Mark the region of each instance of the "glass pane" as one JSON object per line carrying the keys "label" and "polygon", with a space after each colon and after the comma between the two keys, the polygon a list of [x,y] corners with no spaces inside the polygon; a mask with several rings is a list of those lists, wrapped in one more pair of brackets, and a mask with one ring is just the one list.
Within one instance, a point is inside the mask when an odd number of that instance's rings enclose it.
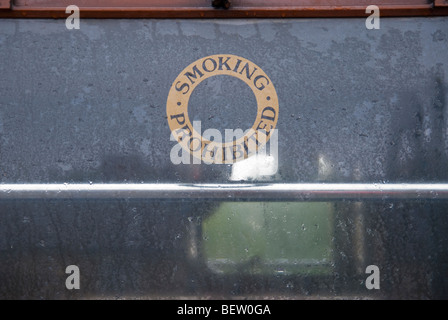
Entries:
{"label": "glass pane", "polygon": [[[446,107],[447,41],[447,17],[432,18],[382,19],[380,30],[367,30],[364,19],[200,20],[81,20],[80,30],[68,30],[63,20],[0,19],[0,62],[0,95],[0,298],[176,298],[180,297],[269,298],[447,298],[448,290],[446,277],[448,250],[448,143]],[[187,150],[185,159],[178,140],[171,138],[173,123],[201,132],[200,147],[222,140],[226,148],[208,149],[204,154],[217,156],[221,152],[221,160],[249,154],[249,139],[242,139],[251,127],[269,129],[266,154],[262,149],[235,163],[197,163]],[[66,266],[77,265],[81,273],[81,289],[66,289]],[[377,266],[380,272],[380,289],[368,288],[368,266]],[[261,130],[258,142],[263,145]]]}

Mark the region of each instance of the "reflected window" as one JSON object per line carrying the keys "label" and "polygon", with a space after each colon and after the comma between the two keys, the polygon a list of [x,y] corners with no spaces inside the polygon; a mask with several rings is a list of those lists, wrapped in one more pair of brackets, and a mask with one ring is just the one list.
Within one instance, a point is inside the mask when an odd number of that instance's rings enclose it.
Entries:
{"label": "reflected window", "polygon": [[306,273],[325,274],[331,273],[333,262],[332,254],[333,222],[333,206],[329,203],[260,202],[241,202],[237,203],[227,202],[221,204],[203,223],[203,246],[204,254],[208,267],[214,272],[224,274],[230,273],[267,274],[265,275]]}

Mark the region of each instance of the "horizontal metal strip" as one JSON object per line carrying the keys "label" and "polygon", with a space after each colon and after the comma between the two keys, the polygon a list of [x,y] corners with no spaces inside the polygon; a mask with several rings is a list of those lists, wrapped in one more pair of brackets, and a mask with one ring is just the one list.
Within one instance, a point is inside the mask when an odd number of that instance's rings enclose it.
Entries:
{"label": "horizontal metal strip", "polygon": [[307,183],[244,184],[149,184],[142,183],[140,184],[0,184],[0,199],[188,199],[212,199],[224,201],[230,201],[241,199],[252,201],[276,200],[303,201],[311,200],[316,201],[358,200],[415,199],[448,199],[448,184],[395,184],[355,183],[351,184]]}
{"label": "horizontal metal strip", "polygon": [[[228,10],[222,10],[209,7],[98,7],[86,7],[80,6],[80,14],[81,18],[192,18],[200,19],[207,18],[286,18],[309,17],[366,17],[370,15],[365,12],[366,6],[313,6],[309,7],[305,6],[270,7],[266,6],[262,7],[235,7]],[[413,16],[441,16],[448,15],[448,7],[435,7],[431,4],[413,5],[384,5],[378,4],[382,17]],[[14,6],[9,10],[0,10],[0,18],[66,18],[71,14],[65,13],[65,7],[16,6]]]}

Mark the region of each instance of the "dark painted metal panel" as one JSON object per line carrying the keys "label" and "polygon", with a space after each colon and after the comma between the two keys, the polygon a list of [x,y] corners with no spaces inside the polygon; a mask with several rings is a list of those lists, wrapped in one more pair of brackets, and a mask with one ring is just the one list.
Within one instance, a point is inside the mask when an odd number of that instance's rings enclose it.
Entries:
{"label": "dark painted metal panel", "polygon": [[[317,274],[305,265],[305,272],[289,273],[281,269],[289,259],[274,262],[252,255],[236,264],[239,273],[219,273],[210,266],[206,249],[209,239],[203,236],[204,222],[222,209],[220,202],[191,197],[156,199],[131,198],[107,199],[107,191],[98,199],[51,199],[51,191],[48,198],[28,199],[9,197],[13,188],[4,188],[0,208],[0,298],[164,298],[168,297],[234,298],[259,297],[290,298],[316,297],[413,298],[448,298],[448,229],[446,193],[432,194],[423,189],[410,190],[412,199],[389,197],[397,183],[446,184],[448,180],[447,91],[447,18],[382,19],[380,30],[367,30],[363,19],[206,20],[81,20],[80,30],[67,30],[63,20],[0,19],[0,61],[9,61],[0,65],[0,183],[19,185],[57,183],[64,189],[76,188],[74,182],[93,187],[113,183],[144,188],[167,182],[157,192],[171,191],[170,186],[188,183],[187,192],[197,184],[209,184],[205,192],[220,184],[234,184],[231,165],[173,165],[169,154],[176,142],[170,141],[166,110],[167,97],[173,81],[188,64],[211,54],[235,54],[251,60],[263,69],[275,85],[279,99],[279,169],[276,176],[245,182],[269,198],[269,183],[285,188],[290,183],[303,194],[291,203],[258,203],[228,212],[219,222],[242,220],[247,242],[262,241],[263,232],[293,247],[303,234],[311,234],[311,243],[325,237],[331,240],[329,270]],[[190,118],[203,121],[203,128],[242,128],[253,123],[255,102],[252,91],[237,79],[220,77],[205,79],[190,98]],[[367,194],[324,204],[323,221],[310,225],[299,220],[313,210],[300,201],[307,197],[302,182],[319,184],[364,183],[375,190],[375,197],[366,202]],[[364,285],[366,265],[378,265],[382,274],[381,290],[368,291]],[[69,291],[65,286],[65,268],[73,263],[81,269],[81,289]],[[257,273],[262,266],[279,267],[272,273]],[[217,233],[216,227],[206,230],[208,235]],[[245,197],[257,197],[248,189]],[[388,196],[381,198],[382,185]],[[219,190],[222,197],[230,195],[223,190]]]}

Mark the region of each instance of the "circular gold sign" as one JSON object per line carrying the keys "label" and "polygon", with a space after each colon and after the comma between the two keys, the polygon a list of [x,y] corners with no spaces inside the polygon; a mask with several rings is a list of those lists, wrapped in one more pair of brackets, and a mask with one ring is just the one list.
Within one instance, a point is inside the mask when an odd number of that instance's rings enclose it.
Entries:
{"label": "circular gold sign", "polygon": [[[233,55],[213,55],[196,60],[181,72],[171,86],[167,101],[167,117],[171,133],[182,147],[190,152],[196,158],[208,163],[233,163],[247,158],[256,153],[258,149],[267,143],[277,123],[279,111],[278,98],[272,82],[262,69],[247,59]],[[227,75],[235,77],[243,81],[252,89],[257,101],[257,116],[251,129],[245,131],[244,135],[233,141],[225,142],[204,139],[191,123],[188,114],[188,102],[193,91],[203,80],[217,75]]]}

